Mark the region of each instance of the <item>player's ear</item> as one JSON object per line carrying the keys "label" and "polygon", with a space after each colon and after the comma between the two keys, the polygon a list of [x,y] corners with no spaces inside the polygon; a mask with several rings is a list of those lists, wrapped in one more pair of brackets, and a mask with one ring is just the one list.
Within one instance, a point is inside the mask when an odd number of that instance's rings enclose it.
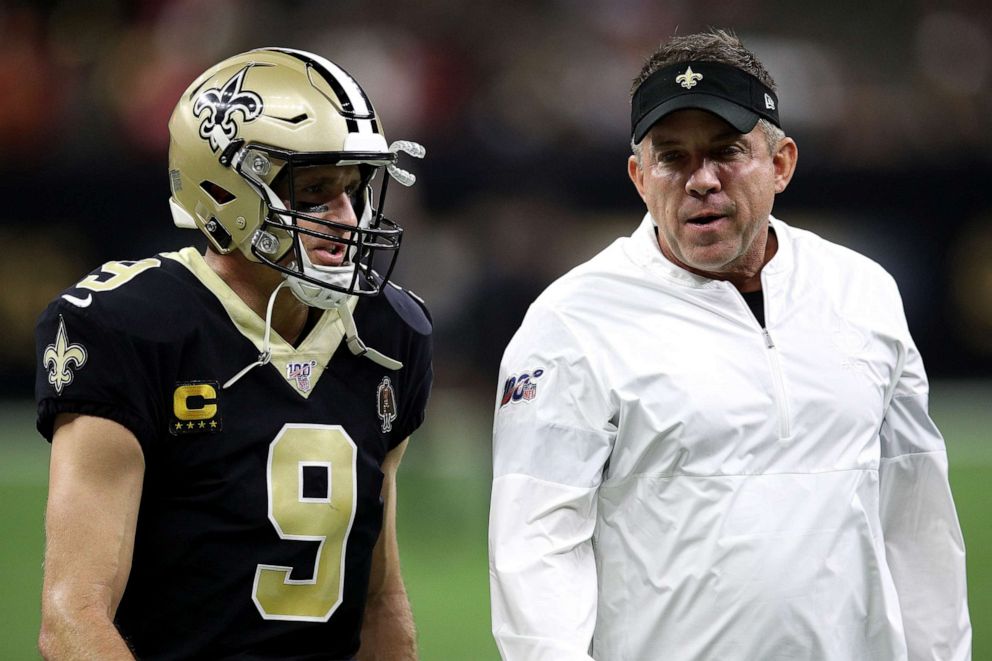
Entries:
{"label": "player's ear", "polygon": [[798,155],[798,149],[794,140],[789,137],[785,137],[780,140],[772,157],[775,170],[775,192],[780,193],[784,191],[790,182],[796,167]]}

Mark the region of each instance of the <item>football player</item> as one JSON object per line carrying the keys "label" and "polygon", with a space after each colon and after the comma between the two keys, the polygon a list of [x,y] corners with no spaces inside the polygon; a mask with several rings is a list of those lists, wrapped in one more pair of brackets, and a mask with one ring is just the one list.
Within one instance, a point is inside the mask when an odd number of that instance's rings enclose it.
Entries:
{"label": "football player", "polygon": [[170,118],[170,204],[176,226],[203,231],[210,243],[204,255],[191,248],[134,261],[108,262],[55,298],[38,321],[38,429],[52,444],[40,649],[48,658],[144,658],[413,659],[416,655],[412,616],[399,570],[395,526],[395,474],[410,434],[422,423],[432,380],[430,316],[421,300],[388,280],[400,247],[402,228],[382,215],[388,180],[410,186],[415,177],[397,165],[398,154],[424,155],[416,142],[386,143],[379,117],[361,86],[346,71],[316,54],[270,47],[234,56],[207,70],[184,93]]}

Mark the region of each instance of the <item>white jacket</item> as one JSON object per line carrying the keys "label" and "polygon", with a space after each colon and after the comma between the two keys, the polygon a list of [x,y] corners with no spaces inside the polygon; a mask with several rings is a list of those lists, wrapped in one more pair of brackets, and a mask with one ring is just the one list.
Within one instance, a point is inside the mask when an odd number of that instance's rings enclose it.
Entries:
{"label": "white jacket", "polygon": [[879,265],[862,256],[772,218],[779,251],[761,272],[767,330],[763,330],[734,286],[692,274],[667,261],[658,248],[649,215],[637,230],[553,283],[532,306],[503,358],[494,428],[494,470],[489,539],[494,634],[503,659],[528,660],[815,661],[969,660],[971,631],[966,601],[964,546],[948,484],[944,442],[927,413],[928,384],[920,356],[910,336],[895,282]]}

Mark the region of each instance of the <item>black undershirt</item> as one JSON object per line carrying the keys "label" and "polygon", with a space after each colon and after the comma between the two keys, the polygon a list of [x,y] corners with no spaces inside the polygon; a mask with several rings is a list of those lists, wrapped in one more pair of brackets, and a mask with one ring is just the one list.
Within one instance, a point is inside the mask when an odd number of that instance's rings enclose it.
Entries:
{"label": "black undershirt", "polygon": [[756,318],[761,327],[765,328],[765,320],[763,300],[763,294],[762,290],[751,292],[742,292],[742,296]]}
{"label": "black undershirt", "polygon": [[308,314],[303,328],[292,345],[297,350],[302,343],[317,324],[323,314],[323,310],[309,306],[308,310]]}
{"label": "black undershirt", "polygon": [[[765,321],[763,299],[763,294],[762,289],[754,292],[742,292],[742,296],[756,318],[760,326],[763,328],[765,327]],[[658,238],[658,228],[655,226],[653,227],[656,239]],[[774,232],[774,230],[769,231]]]}

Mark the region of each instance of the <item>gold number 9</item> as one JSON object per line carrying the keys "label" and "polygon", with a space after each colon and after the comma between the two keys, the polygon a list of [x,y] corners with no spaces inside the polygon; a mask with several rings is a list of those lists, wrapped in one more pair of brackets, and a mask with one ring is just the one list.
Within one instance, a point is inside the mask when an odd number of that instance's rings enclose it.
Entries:
{"label": "gold number 9", "polygon": [[[267,472],[269,518],[282,540],[319,541],[315,564],[309,579],[291,579],[292,567],[263,564],[257,565],[252,598],[263,618],[278,620],[327,621],[342,601],[345,551],[355,514],[356,502],[356,469],[357,447],[341,426],[285,424],[270,445]],[[304,495],[303,477],[305,467],[327,472],[327,493]]]}
{"label": "gold number 9", "polygon": [[96,275],[89,275],[75,286],[97,292],[110,291],[128,282],[139,274],[149,269],[158,267],[162,264],[158,258],[148,258],[133,262],[121,261],[114,261],[108,262],[101,266],[101,272],[111,274],[110,276],[102,280]]}

